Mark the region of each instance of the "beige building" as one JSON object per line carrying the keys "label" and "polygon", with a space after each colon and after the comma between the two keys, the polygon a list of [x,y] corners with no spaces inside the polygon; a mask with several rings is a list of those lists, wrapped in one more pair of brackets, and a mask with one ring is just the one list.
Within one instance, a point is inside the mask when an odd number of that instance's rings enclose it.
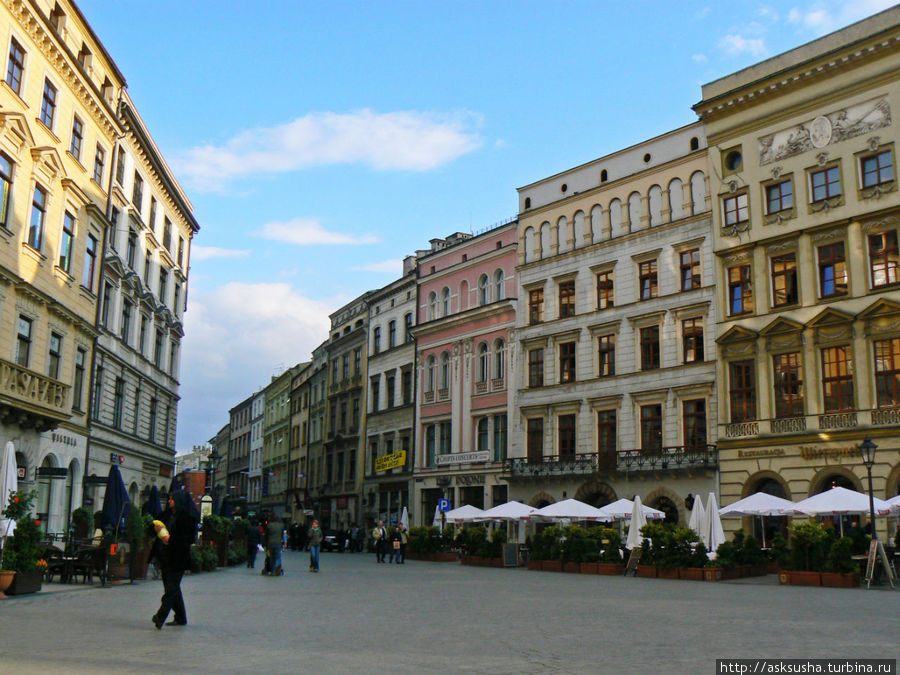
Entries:
{"label": "beige building", "polygon": [[300,365],[300,369],[292,378],[290,394],[290,409],[291,413],[290,426],[288,468],[288,479],[286,493],[286,512],[291,514],[291,521],[299,523],[305,522],[303,511],[306,496],[309,453],[309,427],[310,379],[314,372],[312,361]]}
{"label": "beige building", "polygon": [[300,371],[300,364],[287,369],[279,375],[273,376],[270,383],[265,389],[265,409],[263,427],[263,442],[261,460],[261,493],[260,508],[281,515],[285,513],[288,482],[288,465],[291,421],[290,400],[292,378]]}
{"label": "beige building", "polygon": [[896,184],[898,131],[894,119],[900,106],[900,8],[893,8],[832,34],[704,86],[703,100],[694,107],[705,126],[709,147],[717,295],[719,435],[722,504],[727,504],[761,489],[796,501],[837,485],[867,491],[866,472],[856,447],[867,436],[880,446],[873,471],[875,496],[882,498],[896,495],[900,481],[900,231],[900,195]]}

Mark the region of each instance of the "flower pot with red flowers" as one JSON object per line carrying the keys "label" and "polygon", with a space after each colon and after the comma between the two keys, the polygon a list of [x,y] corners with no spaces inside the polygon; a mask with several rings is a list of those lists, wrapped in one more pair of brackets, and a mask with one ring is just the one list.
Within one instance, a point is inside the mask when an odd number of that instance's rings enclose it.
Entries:
{"label": "flower pot with red flowers", "polygon": [[[3,551],[1,570],[15,573],[6,594],[13,595],[38,592],[41,587],[42,573],[41,564],[42,560],[41,535],[38,523],[31,514],[32,503],[36,497],[36,491],[27,492],[15,491],[10,494],[9,502],[3,510],[3,516],[16,522],[15,533],[7,539]],[[47,562],[42,562],[45,569]]]}

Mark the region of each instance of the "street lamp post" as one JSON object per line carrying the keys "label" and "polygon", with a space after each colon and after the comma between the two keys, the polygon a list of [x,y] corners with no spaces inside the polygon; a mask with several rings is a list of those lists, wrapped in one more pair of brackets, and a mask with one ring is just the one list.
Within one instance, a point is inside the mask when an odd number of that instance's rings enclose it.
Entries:
{"label": "street lamp post", "polygon": [[215,497],[216,487],[215,483],[218,464],[221,458],[216,448],[214,446],[208,456],[208,464],[210,472],[209,481],[210,495],[213,501],[215,507]]}
{"label": "street lamp post", "polygon": [[870,511],[870,520],[873,540],[878,540],[875,519],[874,499],[872,477],[872,468],[875,462],[875,456],[878,446],[867,436],[862,443],[858,446],[863,463],[867,470],[868,478],[868,488]]}

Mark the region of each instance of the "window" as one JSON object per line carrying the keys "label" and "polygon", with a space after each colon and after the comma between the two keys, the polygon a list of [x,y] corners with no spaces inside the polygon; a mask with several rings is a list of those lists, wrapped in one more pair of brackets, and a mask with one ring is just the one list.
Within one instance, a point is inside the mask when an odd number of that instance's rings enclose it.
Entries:
{"label": "window", "polygon": [[451,441],[452,425],[450,421],[440,423],[439,450],[439,454],[444,455],[449,454],[451,450]]}
{"label": "window", "polygon": [[645,327],[640,329],[641,370],[648,370],[660,368],[660,333],[658,325]]}
{"label": "window", "polygon": [[361,356],[362,348],[358,346],[354,351],[354,374],[358,376],[361,372]]}
{"label": "window", "polygon": [[424,384],[425,392],[433,392],[435,387],[436,361],[433,355],[426,360],[425,382]]}
{"label": "window", "polygon": [[436,425],[431,424],[426,427],[425,438],[425,454],[426,466],[433,466],[435,458],[436,432]]}
{"label": "window", "polygon": [[606,377],[615,375],[615,335],[606,335],[598,337],[598,377]]}
{"label": "window", "polygon": [[505,343],[503,339],[497,339],[494,344],[494,380],[501,380],[505,378]]}
{"label": "window", "polygon": [[723,200],[724,216],[724,221],[726,226],[730,226],[740,224],[748,221],[748,196],[746,192],[732,197],[728,197]]}
{"label": "window", "polygon": [[506,414],[502,414],[493,416],[493,460],[496,462],[505,461],[507,452],[507,437],[508,433],[507,426],[507,418]]}
{"label": "window", "polygon": [[773,356],[774,369],[775,417],[784,418],[802,416],[804,412],[802,389],[802,379],[800,353],[794,352]]}
{"label": "window", "polygon": [[445,287],[442,292],[442,316],[450,316],[450,289]]}
{"label": "window", "polygon": [[396,343],[396,321],[391,320],[388,325],[388,348],[393,348]]}
{"label": "window", "polygon": [[504,287],[505,277],[503,269],[497,269],[494,275],[494,283],[495,291],[494,295],[496,302],[505,299],[505,291]]}
{"label": "window", "polygon": [[657,450],[662,448],[662,406],[659,404],[640,406],[641,440],[641,450]]}
{"label": "window", "polygon": [[559,344],[559,382],[562,383],[574,382],[576,377],[576,342],[567,342]]}
{"label": "window", "polygon": [[894,284],[898,282],[898,267],[900,267],[900,258],[898,254],[897,231],[892,230],[879,234],[869,234],[868,239],[872,288]]}
{"label": "window", "polygon": [[167,217],[162,218],[164,222],[163,233],[163,245],[167,251],[171,252],[172,240],[172,226],[171,222]]}
{"label": "window", "polygon": [[408,343],[414,341],[414,336],[412,332],[413,322],[413,317],[412,313],[407,313],[404,318],[405,330],[405,341]]}
{"label": "window", "polygon": [[342,380],[346,380],[350,379],[351,374],[349,368],[349,353],[344,353],[342,356]]}
{"label": "window", "polygon": [[795,252],[786,255],[772,258],[771,262],[772,268],[773,303],[774,307],[794,304],[798,302],[798,286],[796,256]]}
{"label": "window", "polygon": [[374,328],[373,333],[373,353],[378,354],[381,349],[381,330],[380,326]]}
{"label": "window", "polygon": [[380,376],[376,376],[371,379],[371,384],[372,412],[379,412],[380,384]]}
{"label": "window", "polygon": [[137,246],[138,238],[137,234],[134,230],[129,228],[126,250],[126,261],[129,267],[134,268],[135,266],[135,257]]}
{"label": "window", "polygon": [[184,255],[185,241],[183,237],[179,236],[177,259],[179,267],[184,267]]}
{"label": "window", "polygon": [[833,297],[847,294],[847,274],[844,247],[843,242],[818,247],[819,280],[821,297]]}
{"label": "window", "polygon": [[149,410],[148,431],[148,439],[151,443],[155,441],[157,420],[157,410],[158,402],[155,397],[151,397]]}
{"label": "window", "polygon": [[41,247],[44,222],[46,210],[46,192],[39,186],[35,186],[33,197],[31,219],[30,223],[27,243],[34,249],[39,251]]}
{"label": "window", "polygon": [[682,337],[683,363],[689,363],[702,362],[704,359],[704,348],[703,325],[702,319],[697,318],[693,318],[682,321]]}
{"label": "window", "polygon": [[544,361],[544,348],[535,348],[528,351],[528,384],[529,388],[543,387]]}
{"label": "window", "polygon": [[775,184],[765,186],[766,206],[766,213],[771,215],[789,210],[793,208],[792,181],[788,179]]}
{"label": "window", "polygon": [[55,114],[57,102],[57,90],[49,81],[45,79],[42,97],[40,120],[48,129],[52,130]]}
{"label": "window", "polygon": [[409,368],[402,371],[401,378],[401,390],[402,402],[404,405],[412,403],[412,372]]}
{"label": "window", "polygon": [[161,368],[163,347],[163,332],[161,329],[157,329],[155,336],[154,349],[154,364],[157,368]]}
{"label": "window", "polygon": [[489,417],[483,417],[478,420],[476,427],[476,450],[481,451],[489,450]]}
{"label": "window", "polygon": [[72,247],[74,239],[74,233],[75,225],[74,218],[70,213],[66,212],[64,218],[59,251],[58,267],[67,273],[71,273],[72,255]]}
{"label": "window", "polygon": [[76,115],[73,120],[72,134],[71,138],[69,151],[75,158],[80,160],[83,140],[84,127],[82,122]]}
{"label": "window", "polygon": [[[139,174],[136,171],[134,174],[132,200],[132,203],[139,213],[142,211],[143,189],[143,180]],[[170,247],[166,246],[167,250]]]}
{"label": "window", "polygon": [[389,374],[386,378],[386,408],[392,408],[395,404],[395,376]]}
{"label": "window", "polygon": [[639,300],[646,300],[657,297],[658,291],[657,264],[657,260],[652,260],[639,263]]}
{"label": "window", "polygon": [[22,79],[24,68],[24,63],[25,53],[22,47],[15,39],[11,39],[10,44],[6,82],[16,94],[21,94]]}
{"label": "window", "polygon": [[612,271],[601,272],[596,275],[597,281],[597,309],[600,310],[612,307],[614,306],[614,280]]}
{"label": "window", "polygon": [[115,379],[114,392],[113,419],[113,426],[120,429],[122,427],[122,423],[124,403],[124,379],[119,377]]}
{"label": "window", "polygon": [[707,440],[706,401],[702,399],[684,401],[682,406],[683,412],[683,423],[684,445],[689,448],[705,448]]}
{"label": "window", "polygon": [[166,270],[160,268],[159,275],[159,298],[160,302],[165,303],[167,290],[167,277],[168,275]]}
{"label": "window", "polygon": [[32,339],[32,320],[24,316],[20,315],[18,319],[17,326],[16,364],[28,368],[30,359],[30,350]]}
{"label": "window", "polygon": [[131,302],[126,299],[123,303],[121,326],[121,338],[124,344],[128,344],[129,340],[133,306]]}
{"label": "window", "polygon": [[597,412],[598,440],[598,452],[602,455],[614,454],[617,448],[617,444],[616,440],[617,432],[616,410],[602,410]]}
{"label": "window", "polygon": [[569,281],[560,282],[558,286],[559,300],[559,318],[565,318],[575,316],[575,280],[567,280]]}
{"label": "window", "polygon": [[558,452],[560,461],[574,461],[576,453],[576,415],[572,414],[560,415],[558,419],[558,431],[559,439]]}
{"label": "window", "polygon": [[149,286],[150,281],[151,265],[151,252],[148,250],[146,253],[144,263],[144,279],[145,283]]}
{"label": "window", "polygon": [[680,253],[680,268],[681,290],[686,291],[702,287],[701,286],[700,249],[693,249]]}
{"label": "window", "polygon": [[892,151],[888,149],[873,155],[865,156],[860,159],[861,179],[863,189],[893,181],[894,175],[892,160]]}
{"label": "window", "polygon": [[145,354],[146,344],[146,338],[148,325],[150,320],[148,315],[142,313],[141,318],[137,348],[141,354]]}
{"label": "window", "polygon": [[526,429],[527,458],[529,463],[539,463],[543,461],[543,418],[528,418]]}
{"label": "window", "polygon": [[0,154],[0,226],[10,230],[8,221],[12,178],[12,174],[13,166],[11,161],[6,155]]}
{"label": "window", "polygon": [[95,157],[93,174],[92,178],[98,185],[102,184],[105,164],[105,149],[98,143],[95,150]]}
{"label": "window", "polygon": [[84,380],[86,356],[86,350],[80,347],[76,349],[75,358],[75,369],[72,390],[72,404],[73,410],[82,411],[82,403]]}
{"label": "window", "polygon": [[852,362],[847,346],[838,346],[821,350],[822,368],[823,401],[825,412],[835,412],[853,409],[853,381]]}
{"label": "window", "polygon": [[110,309],[112,301],[112,296],[114,291],[111,283],[106,282],[104,283],[101,310],[101,325],[104,327],[109,328],[110,318]]}
{"label": "window", "polygon": [[483,342],[478,345],[478,354],[477,377],[476,381],[480,383],[486,382],[488,378],[489,368],[489,351],[487,343]]}
{"label": "window", "polygon": [[874,342],[875,373],[877,402],[878,408],[896,406],[900,405],[900,338],[893,338]]}
{"label": "window", "polygon": [[729,314],[733,316],[748,313],[753,311],[753,301],[751,275],[751,269],[750,265],[742,265],[728,268],[728,286]]}
{"label": "window", "polygon": [[125,164],[126,156],[124,148],[120,146],[117,151],[116,162],[116,180],[120,185],[124,186],[125,168]]}
{"label": "window", "polygon": [[178,349],[178,343],[173,341],[170,342],[169,363],[169,373],[174,376],[176,372]]}
{"label": "window", "polygon": [[838,166],[834,166],[822,170],[811,172],[810,175],[811,197],[813,202],[817,202],[835,197],[841,196],[840,172]]}
{"label": "window", "polygon": [[91,405],[93,419],[100,420],[101,408],[100,404],[102,400],[103,382],[103,378],[104,370],[102,366],[97,366],[95,373],[95,377],[92,395],[92,407]]}
{"label": "window", "polygon": [[54,332],[51,332],[49,343],[48,358],[48,377],[55,379],[59,379],[60,366],[62,343],[62,336]]}
{"label": "window", "polygon": [[529,323],[533,325],[543,322],[544,295],[543,288],[531,290],[529,293]]}
{"label": "window", "polygon": [[755,366],[752,360],[745,361],[732,361],[729,365],[730,382],[729,387],[729,395],[731,402],[731,422],[746,422],[756,419],[756,385]]}
{"label": "window", "polygon": [[479,279],[479,305],[485,305],[490,303],[490,284],[487,275],[483,274]]}
{"label": "window", "polygon": [[437,296],[436,292],[432,291],[429,295],[428,310],[428,316],[429,320],[433,320],[437,318],[438,307],[437,300]]}

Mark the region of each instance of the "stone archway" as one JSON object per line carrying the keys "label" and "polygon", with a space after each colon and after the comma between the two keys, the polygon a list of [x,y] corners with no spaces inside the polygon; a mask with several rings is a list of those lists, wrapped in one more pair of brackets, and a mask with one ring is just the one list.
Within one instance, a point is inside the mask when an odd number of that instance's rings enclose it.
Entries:
{"label": "stone archway", "polygon": [[789,500],[792,500],[790,487],[778,473],[771,471],[761,471],[752,475],[745,481],[741,495],[742,499],[758,492],[763,492]]}
{"label": "stone archway", "polygon": [[808,496],[812,496],[825,491],[835,486],[845,487],[845,488],[861,492],[867,492],[862,486],[860,479],[851,471],[843,466],[833,465],[824,468],[817,472],[810,482]]}
{"label": "stone archway", "polygon": [[667,515],[665,522],[686,523],[687,521],[683,498],[678,496],[673,490],[665,487],[660,487],[647,494],[644,503],[648,506],[664,511]]}
{"label": "stone archway", "polygon": [[885,485],[885,493],[881,498],[886,499],[890,499],[899,494],[900,494],[900,463],[899,463],[893,467],[889,473]]}
{"label": "stone archway", "polygon": [[575,495],[575,499],[599,508],[615,501],[618,499],[615,492],[611,486],[599,480],[595,480],[584,484],[579,488]]}
{"label": "stone archway", "polygon": [[556,499],[551,495],[543,491],[541,491],[530,498],[527,504],[535,508],[542,508],[556,502]]}
{"label": "stone archway", "polygon": [[[742,497],[746,497],[756,493],[760,492],[793,501],[790,488],[780,475],[771,471],[760,471],[750,476],[744,485]],[[753,536],[760,542],[771,542],[775,535],[779,534],[787,540],[788,534],[788,518],[781,516],[768,516],[764,518],[754,517],[741,518],[746,533]]]}

